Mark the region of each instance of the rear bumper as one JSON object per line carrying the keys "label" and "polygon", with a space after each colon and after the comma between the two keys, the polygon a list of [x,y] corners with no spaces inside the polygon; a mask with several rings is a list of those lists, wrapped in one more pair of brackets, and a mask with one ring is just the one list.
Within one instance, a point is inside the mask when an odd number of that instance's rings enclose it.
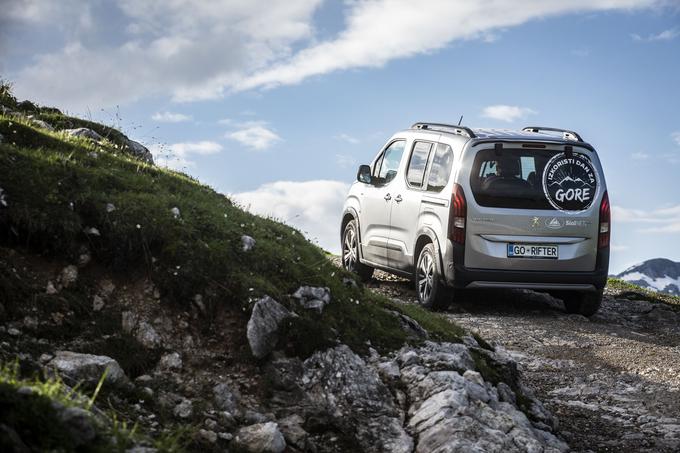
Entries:
{"label": "rear bumper", "polygon": [[448,242],[447,251],[443,259],[445,277],[448,285],[457,288],[515,288],[530,289],[594,291],[604,289],[608,277],[609,255],[609,248],[599,250],[595,270],[584,272],[526,271],[498,270],[467,268],[463,265],[465,250],[464,246]]}

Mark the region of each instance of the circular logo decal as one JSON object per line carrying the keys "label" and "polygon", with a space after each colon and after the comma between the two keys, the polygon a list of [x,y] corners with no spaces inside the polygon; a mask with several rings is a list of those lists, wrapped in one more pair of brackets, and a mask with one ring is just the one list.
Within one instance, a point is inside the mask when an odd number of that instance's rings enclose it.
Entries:
{"label": "circular logo decal", "polygon": [[561,211],[579,212],[589,209],[596,199],[599,186],[597,173],[586,156],[574,153],[570,156],[559,154],[551,158],[546,165],[543,176],[543,189],[546,197],[552,206]]}

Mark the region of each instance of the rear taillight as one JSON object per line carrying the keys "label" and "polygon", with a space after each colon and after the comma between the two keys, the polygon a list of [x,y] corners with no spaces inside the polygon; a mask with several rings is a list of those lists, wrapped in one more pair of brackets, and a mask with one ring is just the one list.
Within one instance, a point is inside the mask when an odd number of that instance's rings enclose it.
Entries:
{"label": "rear taillight", "polygon": [[461,244],[465,244],[465,237],[466,215],[467,208],[465,195],[463,189],[459,184],[455,184],[453,190],[450,210],[449,227],[449,232],[450,238],[454,243]]}
{"label": "rear taillight", "polygon": [[599,221],[598,248],[604,248],[609,246],[610,242],[610,206],[608,197],[608,193],[605,191],[600,205],[599,216]]}

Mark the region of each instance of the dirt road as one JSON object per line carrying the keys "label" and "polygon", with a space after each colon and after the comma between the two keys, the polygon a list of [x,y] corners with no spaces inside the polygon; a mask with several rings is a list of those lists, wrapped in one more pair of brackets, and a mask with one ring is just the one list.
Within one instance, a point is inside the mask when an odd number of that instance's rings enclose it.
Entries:
{"label": "dirt road", "polygon": [[[617,298],[608,293],[599,313],[589,319],[579,315],[566,315],[561,302],[547,295],[526,291],[477,292],[451,306],[445,315],[460,325],[477,332],[496,346],[504,348],[517,360],[525,382],[560,420],[560,433],[575,451],[615,452],[680,452],[680,313],[663,304]],[[377,271],[375,280],[367,285],[374,290],[406,303],[416,303],[415,293],[407,281]]]}

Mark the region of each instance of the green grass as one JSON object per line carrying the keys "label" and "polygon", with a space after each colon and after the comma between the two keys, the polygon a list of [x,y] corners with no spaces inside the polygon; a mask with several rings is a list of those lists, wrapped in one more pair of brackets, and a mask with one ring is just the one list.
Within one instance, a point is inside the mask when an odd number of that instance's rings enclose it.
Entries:
{"label": "green grass", "polygon": [[664,303],[669,305],[676,309],[680,310],[680,297],[658,292],[652,291],[625,281],[620,279],[612,278],[608,278],[606,291],[613,296],[637,300],[643,300],[655,303]]}
{"label": "green grass", "polygon": [[[415,306],[399,305],[363,289],[344,286],[342,278],[352,276],[332,263],[324,251],[311,243],[298,231],[279,222],[247,213],[223,195],[183,174],[146,164],[126,155],[116,143],[116,134],[108,134],[109,139],[99,144],[35,128],[29,121],[0,115],[0,132],[6,139],[0,146],[0,182],[9,206],[0,208],[0,244],[25,247],[46,254],[75,261],[83,244],[89,247],[95,260],[115,272],[148,276],[159,289],[164,302],[187,308],[195,294],[201,294],[209,311],[229,309],[246,317],[253,302],[266,294],[292,307],[289,295],[302,285],[330,287],[333,300],[320,318],[306,312],[290,326],[286,340],[290,349],[303,355],[339,340],[358,351],[366,351],[370,345],[382,352],[400,347],[408,340],[397,318],[384,309],[399,311],[417,320],[437,340],[460,341],[462,330],[442,317]],[[97,126],[51,111],[39,115],[56,126]],[[244,234],[254,237],[257,245],[250,251],[243,251],[241,238]],[[96,227],[100,236],[86,235],[84,229]],[[170,212],[175,206],[182,214],[177,218]],[[107,213],[106,204],[113,204],[116,209]]]}

